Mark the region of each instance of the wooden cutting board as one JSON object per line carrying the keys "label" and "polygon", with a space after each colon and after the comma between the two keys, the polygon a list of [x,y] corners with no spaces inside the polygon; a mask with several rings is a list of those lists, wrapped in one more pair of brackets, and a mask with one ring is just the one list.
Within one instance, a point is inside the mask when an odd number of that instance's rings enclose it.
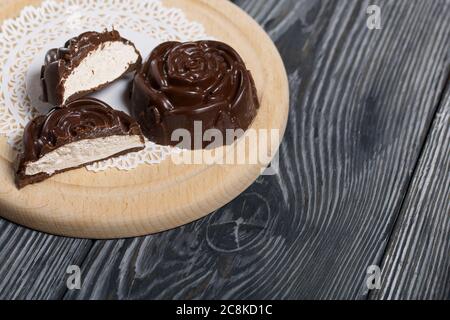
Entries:
{"label": "wooden cutting board", "polygon": [[[132,171],[121,171],[114,169],[98,173],[80,169],[58,175],[44,182],[17,190],[14,184],[13,170],[14,154],[6,142],[6,138],[0,137],[0,216],[31,228],[58,235],[100,239],[138,236],[167,230],[196,220],[225,205],[250,186],[260,174],[264,165],[258,164],[236,165],[177,165],[170,158],[157,165],[143,165]],[[283,63],[275,46],[261,27],[239,8],[226,0],[164,0],[164,5],[183,9],[189,19],[202,23],[208,34],[231,45],[241,54],[254,77],[261,103],[261,107],[251,129],[279,129],[282,138],[287,122],[289,103],[288,82]],[[11,18],[17,15],[24,5],[38,5],[40,1],[7,1],[1,3],[0,19]],[[247,154],[257,146],[246,143]],[[233,145],[245,142],[242,138]],[[279,143],[271,148],[277,150]]]}

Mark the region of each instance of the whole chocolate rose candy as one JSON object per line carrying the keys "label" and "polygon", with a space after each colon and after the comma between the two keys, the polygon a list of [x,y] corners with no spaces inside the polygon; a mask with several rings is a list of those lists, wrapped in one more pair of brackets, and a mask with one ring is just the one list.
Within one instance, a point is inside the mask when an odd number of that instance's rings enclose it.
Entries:
{"label": "whole chocolate rose candy", "polygon": [[[191,135],[193,141],[194,136],[203,135],[207,129],[218,129],[222,134],[226,143],[226,130],[247,129],[257,114],[259,103],[253,78],[238,53],[228,45],[217,41],[183,42],[166,42],[154,49],[145,63],[135,76],[131,95],[132,105],[132,114],[138,121],[144,133],[151,141],[164,145],[178,145],[178,139],[172,139],[172,133],[178,129],[186,129]],[[200,147],[205,149],[212,141],[203,141],[199,144],[192,141],[190,145],[192,149]],[[202,126],[199,132],[199,122]]]}

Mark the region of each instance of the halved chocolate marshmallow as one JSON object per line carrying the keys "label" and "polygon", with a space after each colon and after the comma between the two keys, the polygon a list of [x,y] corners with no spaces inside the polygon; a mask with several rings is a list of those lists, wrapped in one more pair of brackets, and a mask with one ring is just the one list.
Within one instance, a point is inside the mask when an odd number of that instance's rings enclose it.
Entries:
{"label": "halved chocolate marshmallow", "polygon": [[19,189],[27,185],[45,180],[55,174],[88,165],[98,161],[144,149],[144,138],[137,122],[125,113],[113,109],[97,99],[87,98],[75,101],[62,108],[55,108],[46,115],[35,118],[26,126],[23,138],[23,151],[18,160],[18,165],[16,173],[16,183]]}
{"label": "halved chocolate marshmallow", "polygon": [[118,79],[123,75],[134,70],[141,64],[142,58],[133,43],[121,37],[117,30],[100,32],[86,32],[66,42],[65,47],[52,49],[47,53],[44,64],[41,70],[41,79],[43,92],[42,101],[56,105],[62,105],[95,91]]}

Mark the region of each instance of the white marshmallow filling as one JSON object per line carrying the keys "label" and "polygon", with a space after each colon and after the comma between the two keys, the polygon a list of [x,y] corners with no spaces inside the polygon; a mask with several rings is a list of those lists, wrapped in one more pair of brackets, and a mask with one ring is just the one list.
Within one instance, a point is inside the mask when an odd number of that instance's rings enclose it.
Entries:
{"label": "white marshmallow filling", "polygon": [[30,162],[26,166],[25,174],[31,176],[41,173],[45,173],[50,175],[60,171],[78,167],[89,163],[105,159],[125,151],[137,148],[142,148],[144,145],[139,135],[116,135],[108,137],[82,140],[62,146],[46,154],[41,158],[34,162]]}
{"label": "white marshmallow filling", "polygon": [[112,41],[104,43],[94,50],[89,53],[69,75],[64,82],[64,93],[63,97],[64,101],[74,94],[83,91],[91,90],[100,86],[118,79],[132,64],[136,63],[139,57],[133,46],[119,41]]}

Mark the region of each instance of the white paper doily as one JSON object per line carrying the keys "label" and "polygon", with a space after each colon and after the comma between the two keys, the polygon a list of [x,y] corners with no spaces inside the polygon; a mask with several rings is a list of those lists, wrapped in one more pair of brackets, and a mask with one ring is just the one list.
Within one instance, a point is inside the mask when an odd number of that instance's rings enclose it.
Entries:
{"label": "white paper doily", "polygon": [[[41,55],[44,62],[44,52],[55,46],[62,46],[67,39],[82,32],[90,30],[100,31],[106,28],[110,29],[113,27],[131,40],[137,41],[136,45],[145,59],[150,50],[157,44],[166,41],[191,41],[211,38],[206,35],[202,24],[188,21],[181,9],[164,7],[159,0],[110,0],[106,1],[88,0],[65,0],[64,2],[44,1],[40,7],[25,7],[16,19],[5,20],[1,27],[0,40],[0,135],[8,137],[8,142],[14,150],[19,150],[24,127],[32,118],[39,114],[38,110],[32,107],[31,100],[27,93],[26,83],[30,78],[29,69],[37,63],[37,56]],[[87,167],[90,171],[100,171],[110,168],[129,170],[136,168],[140,164],[153,164],[161,162],[169,155],[180,150],[175,148],[160,146],[147,141],[146,147],[143,151],[99,162]],[[114,100],[111,91],[99,92],[96,96],[104,99],[115,107]],[[140,44],[146,37],[151,44]],[[113,86],[126,85],[120,81]]]}

